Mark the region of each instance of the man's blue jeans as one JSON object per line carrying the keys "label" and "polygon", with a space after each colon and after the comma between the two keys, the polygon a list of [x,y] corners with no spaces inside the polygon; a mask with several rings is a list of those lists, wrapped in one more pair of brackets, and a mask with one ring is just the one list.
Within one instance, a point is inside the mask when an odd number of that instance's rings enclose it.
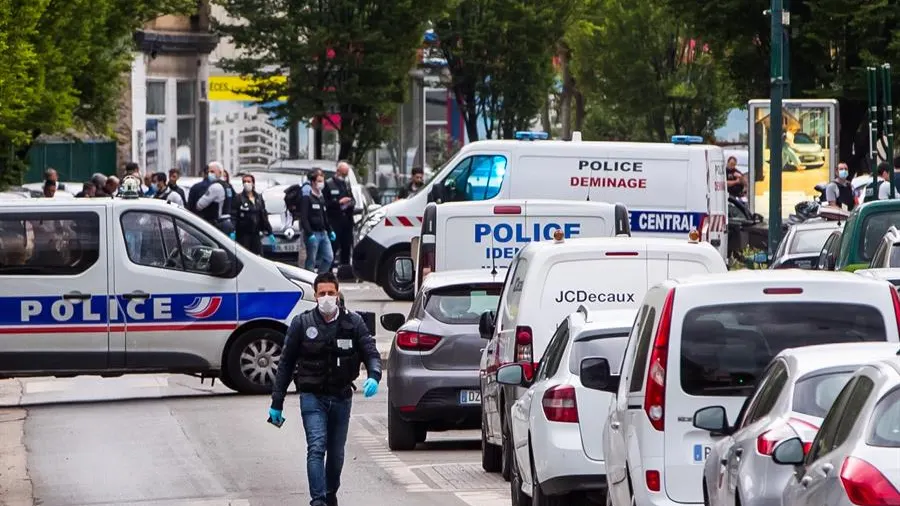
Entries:
{"label": "man's blue jeans", "polygon": [[352,399],[307,393],[300,393],[300,409],[307,442],[307,472],[311,503],[326,500],[326,496],[335,496],[340,485],[340,477],[344,460],[344,451],[349,427]]}
{"label": "man's blue jeans", "polygon": [[334,258],[332,246],[331,242],[326,232],[314,232],[306,238],[306,250],[307,254],[305,266],[306,270],[316,272],[316,267],[318,267],[318,273],[326,272],[331,270]]}

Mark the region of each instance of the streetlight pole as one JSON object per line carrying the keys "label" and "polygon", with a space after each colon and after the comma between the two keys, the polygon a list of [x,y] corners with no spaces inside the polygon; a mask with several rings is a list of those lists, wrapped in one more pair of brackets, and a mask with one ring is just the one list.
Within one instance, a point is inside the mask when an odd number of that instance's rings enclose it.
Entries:
{"label": "streetlight pole", "polygon": [[[887,162],[893,165],[894,152],[893,154],[894,144],[893,119],[891,66],[888,62],[881,66],[882,76],[882,93],[884,105],[885,127],[885,134],[887,139],[886,154]],[[890,181],[890,199],[895,199],[895,175],[894,170],[889,171]]]}
{"label": "streetlight pole", "polygon": [[770,105],[770,145],[769,170],[770,174],[769,195],[768,252],[770,259],[774,254],[780,241],[782,224],[782,181],[783,115],[782,104],[784,91],[784,28],[787,18],[783,9],[783,0],[771,0],[771,38],[770,71],[771,100]]}

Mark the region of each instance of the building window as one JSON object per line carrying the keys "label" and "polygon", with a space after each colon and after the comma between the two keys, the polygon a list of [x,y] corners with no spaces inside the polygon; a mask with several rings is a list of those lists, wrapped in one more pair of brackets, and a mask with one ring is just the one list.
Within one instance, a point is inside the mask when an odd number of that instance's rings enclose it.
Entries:
{"label": "building window", "polygon": [[195,115],[195,103],[196,81],[178,81],[176,88],[176,107],[178,116],[187,115]]}
{"label": "building window", "polygon": [[147,90],[146,99],[146,114],[151,115],[165,115],[166,111],[166,81],[147,81],[146,86]]}

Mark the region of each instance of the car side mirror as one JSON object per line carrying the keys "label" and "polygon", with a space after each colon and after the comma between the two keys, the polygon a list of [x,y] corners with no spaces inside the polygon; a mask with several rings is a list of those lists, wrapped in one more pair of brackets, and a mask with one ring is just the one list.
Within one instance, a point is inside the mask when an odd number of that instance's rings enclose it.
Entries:
{"label": "car side mirror", "polygon": [[805,459],[805,453],[803,444],[800,438],[795,437],[780,442],[775,447],[771,458],[776,464],[797,466],[802,465]]}
{"label": "car side mirror", "polygon": [[493,336],[495,328],[495,311],[487,311],[482,313],[479,320],[479,332],[481,339],[490,340]]}
{"label": "car side mirror", "polygon": [[500,367],[497,372],[497,382],[504,385],[517,386],[528,386],[529,381],[523,364],[517,363],[512,363]]}
{"label": "car side mirror", "polygon": [[408,257],[399,257],[395,259],[394,268],[394,273],[395,279],[399,284],[404,285],[414,282],[414,264],[412,258]]}
{"label": "car side mirror", "polygon": [[406,319],[404,315],[400,313],[386,313],[388,314],[383,314],[380,318],[381,325],[387,330],[391,332],[395,332],[405,323]]}
{"label": "car side mirror", "polygon": [[766,220],[765,219],[761,214],[757,213],[753,213],[752,218],[753,216],[753,221],[758,224],[763,222]]}
{"label": "car side mirror", "polygon": [[594,357],[590,357],[582,360],[580,364],[580,379],[583,386],[590,389],[614,393],[618,392],[619,377],[612,375],[609,363],[606,358]]}
{"label": "car side mirror", "polygon": [[224,277],[229,275],[232,273],[234,265],[232,259],[225,250],[216,248],[218,249],[211,249],[209,259],[209,273],[214,276]]}
{"label": "car side mirror", "polygon": [[693,417],[693,426],[699,429],[708,431],[715,435],[724,435],[728,434],[730,429],[727,420],[727,416],[725,408],[721,406],[709,406],[696,411]]}

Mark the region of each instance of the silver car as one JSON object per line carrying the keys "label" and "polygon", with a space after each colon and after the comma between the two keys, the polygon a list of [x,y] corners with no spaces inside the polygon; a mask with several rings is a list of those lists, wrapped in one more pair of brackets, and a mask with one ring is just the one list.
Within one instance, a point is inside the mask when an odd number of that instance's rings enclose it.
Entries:
{"label": "silver car", "polygon": [[841,227],[842,222],[817,219],[813,221],[800,223],[791,226],[783,238],[777,249],[770,267],[772,269],[798,268],[803,269],[814,269],[824,244],[832,232]]}
{"label": "silver car", "polygon": [[848,380],[861,365],[879,357],[890,357],[898,351],[897,343],[845,343],[813,346],[783,350],[771,362],[753,394],[747,400],[734,426],[728,425],[725,410],[721,405],[703,408],[694,415],[694,425],[722,438],[713,445],[705,464],[703,479],[704,502],[708,506],[780,506],[782,493],[791,473],[789,468],[775,464],[770,457],[776,444],[783,440],[797,437],[808,447],[836,397]]}
{"label": "silver car", "polygon": [[808,452],[804,455],[804,444],[796,437],[777,444],[772,456],[773,461],[785,466],[791,475],[782,495],[783,506],[893,506],[900,505],[900,406],[900,357],[873,362],[863,367],[854,374],[834,402]]}
{"label": "silver car", "polygon": [[396,332],[390,351],[387,370],[388,400],[388,442],[391,450],[406,451],[414,449],[417,443],[425,441],[427,432],[477,428],[481,426],[481,400],[479,370],[481,354],[485,344],[479,334],[479,321],[483,313],[496,310],[503,284],[505,273],[493,275],[487,270],[437,272],[427,275],[414,301],[408,318],[398,313],[381,315],[383,328]]}

